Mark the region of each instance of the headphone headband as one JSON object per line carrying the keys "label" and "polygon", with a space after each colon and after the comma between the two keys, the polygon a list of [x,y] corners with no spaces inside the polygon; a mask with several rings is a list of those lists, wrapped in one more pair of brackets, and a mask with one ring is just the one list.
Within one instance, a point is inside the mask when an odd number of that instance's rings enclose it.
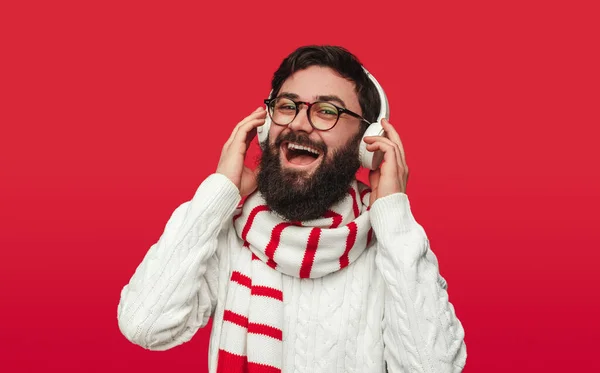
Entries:
{"label": "headphone headband", "polygon": [[379,114],[377,120],[378,123],[384,118],[389,120],[389,105],[386,94],[381,86],[374,76],[363,66],[363,70],[374,84],[380,98],[380,107]]}

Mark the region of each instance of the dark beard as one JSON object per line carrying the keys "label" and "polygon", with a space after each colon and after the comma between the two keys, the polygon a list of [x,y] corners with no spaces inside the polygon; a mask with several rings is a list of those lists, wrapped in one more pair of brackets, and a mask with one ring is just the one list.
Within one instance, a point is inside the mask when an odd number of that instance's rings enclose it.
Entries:
{"label": "dark beard", "polygon": [[[320,218],[333,205],[343,199],[360,166],[358,155],[358,149],[362,136],[360,132],[342,148],[332,154],[328,154],[326,144],[310,141],[308,136],[293,132],[288,132],[277,139],[274,144],[264,150],[260,162],[260,171],[257,177],[257,188],[271,209],[289,221],[305,221]],[[321,163],[310,177],[307,172],[294,170],[283,170],[280,161],[280,145],[285,141],[313,147],[322,151],[324,155]]]}

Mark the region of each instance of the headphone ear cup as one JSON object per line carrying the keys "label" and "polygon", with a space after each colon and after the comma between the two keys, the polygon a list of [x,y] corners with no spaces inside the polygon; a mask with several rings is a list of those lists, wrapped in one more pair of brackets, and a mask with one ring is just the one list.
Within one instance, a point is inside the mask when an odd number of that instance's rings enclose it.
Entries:
{"label": "headphone ear cup", "polygon": [[379,151],[371,152],[366,149],[367,145],[364,141],[364,138],[370,136],[383,136],[384,132],[383,128],[379,122],[371,123],[363,135],[359,147],[359,159],[362,166],[366,168],[371,170],[375,170],[379,167],[383,160],[383,152]]}
{"label": "headphone ear cup", "polygon": [[271,119],[268,113],[266,115],[265,123],[261,126],[257,127],[257,138],[261,149],[264,150],[267,146],[267,141],[270,128],[271,124]]}

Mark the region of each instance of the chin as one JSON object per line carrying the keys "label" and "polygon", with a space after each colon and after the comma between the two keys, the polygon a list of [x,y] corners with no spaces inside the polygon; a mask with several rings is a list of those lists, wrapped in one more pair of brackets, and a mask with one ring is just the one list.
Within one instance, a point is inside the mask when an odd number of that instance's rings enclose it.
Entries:
{"label": "chin", "polygon": [[295,191],[300,192],[304,191],[311,183],[311,181],[313,178],[316,170],[308,170],[300,171],[296,169],[292,168],[288,168],[281,166],[281,174],[282,178],[281,183],[287,187]]}

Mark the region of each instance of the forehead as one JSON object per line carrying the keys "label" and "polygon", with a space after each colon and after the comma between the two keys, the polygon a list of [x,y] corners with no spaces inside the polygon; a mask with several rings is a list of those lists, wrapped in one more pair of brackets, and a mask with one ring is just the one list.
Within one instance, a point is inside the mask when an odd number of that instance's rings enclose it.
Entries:
{"label": "forehead", "polygon": [[358,101],[358,97],[355,91],[355,84],[352,82],[342,77],[336,72],[329,67],[312,66],[305,69],[297,71],[288,78],[283,84],[280,90],[282,92],[297,94],[301,100],[306,100],[310,101],[315,100],[317,96],[323,96],[334,95],[340,97],[346,104],[349,108],[353,107],[355,108],[359,106]]}

